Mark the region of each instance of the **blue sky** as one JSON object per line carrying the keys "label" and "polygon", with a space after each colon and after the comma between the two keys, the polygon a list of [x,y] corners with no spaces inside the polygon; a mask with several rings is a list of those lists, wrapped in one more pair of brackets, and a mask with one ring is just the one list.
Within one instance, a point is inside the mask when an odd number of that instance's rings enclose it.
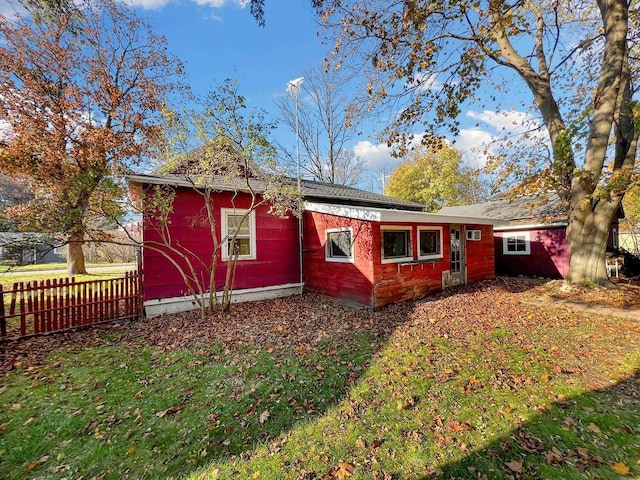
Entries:
{"label": "blue sky", "polygon": [[[271,118],[277,118],[278,111],[273,102],[276,96],[284,94],[288,80],[301,76],[303,69],[320,65],[330,47],[321,42],[314,13],[308,0],[267,0],[265,8],[266,27],[259,27],[251,15],[248,6],[237,0],[125,0],[139,9],[141,15],[149,20],[157,32],[166,36],[170,51],[185,63],[187,80],[196,94],[204,94],[228,78],[238,78],[240,93],[246,97],[250,106],[264,109]],[[455,147],[462,150],[467,163],[476,167],[484,164],[484,158],[479,149],[498,135],[502,128],[512,128],[514,120],[521,120],[525,113],[514,110],[499,112],[469,109],[462,116],[462,130]],[[372,121],[363,124],[362,134],[349,145],[364,161],[369,171],[377,173],[384,171],[391,173],[400,160],[391,158],[389,149],[377,140]],[[277,132],[277,140],[284,145],[292,145],[295,136],[284,125]],[[9,12],[11,0],[0,0],[0,14]],[[379,190],[380,186],[371,181],[363,187]]]}
{"label": "blue sky", "polygon": [[[259,27],[243,2],[224,0],[127,0],[141,8],[141,14],[149,18],[157,31],[167,37],[170,50],[185,62],[188,81],[196,93],[204,94],[227,78],[239,79],[240,93],[246,96],[251,106],[262,108],[275,118],[279,113],[272,100],[277,96],[284,94],[287,82],[300,76],[305,69],[320,65],[331,45],[323,44],[318,34],[319,27],[309,0],[267,0],[265,8],[266,27]],[[499,135],[503,128],[512,129],[515,120],[520,122],[526,114],[516,110],[498,112],[470,109],[463,114],[461,135],[456,140],[456,147],[463,151],[466,161],[473,166],[481,166],[485,162],[481,151],[484,145]],[[389,148],[376,139],[373,122],[368,120],[363,126],[361,135],[353,140],[350,146],[362,157],[371,172],[378,173],[383,170],[390,174],[400,160],[391,157]],[[283,125],[277,133],[282,144],[289,145],[294,142],[294,134]],[[372,188],[381,187],[370,181],[363,187]]]}

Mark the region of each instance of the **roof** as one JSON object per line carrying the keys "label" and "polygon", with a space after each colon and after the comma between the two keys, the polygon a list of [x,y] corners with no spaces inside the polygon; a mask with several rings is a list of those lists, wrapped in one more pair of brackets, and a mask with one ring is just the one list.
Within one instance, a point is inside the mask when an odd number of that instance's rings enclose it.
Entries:
{"label": "roof", "polygon": [[5,247],[10,246],[17,245],[26,246],[24,245],[47,244],[59,244],[51,236],[43,233],[29,232],[0,232],[0,245]]}
{"label": "roof", "polygon": [[[303,199],[310,202],[334,203],[344,205],[353,205],[388,208],[421,212],[425,206],[418,203],[410,202],[355,188],[341,185],[307,180],[302,180],[301,185]],[[194,183],[187,177],[180,174],[155,175],[141,174],[134,174],[127,177],[130,183],[146,185],[168,185],[194,188]],[[242,178],[233,178],[218,176],[213,176],[207,184],[208,188],[224,191],[247,191],[246,180]],[[266,185],[259,179],[250,179],[251,186],[256,192],[264,191]],[[296,187],[296,179],[289,178],[292,187]]]}
{"label": "roof", "polygon": [[557,194],[551,192],[546,194],[521,196],[513,199],[499,199],[487,202],[469,205],[453,207],[444,207],[437,213],[445,215],[460,215],[505,220],[511,226],[532,224],[541,225],[555,225],[567,223],[568,217],[565,207]]}
{"label": "roof", "polygon": [[305,203],[305,210],[372,222],[424,223],[457,224],[498,225],[505,225],[507,222],[500,220],[483,217],[475,217],[455,215],[446,215],[438,213],[430,213],[413,211],[346,205],[341,205],[321,203]]}

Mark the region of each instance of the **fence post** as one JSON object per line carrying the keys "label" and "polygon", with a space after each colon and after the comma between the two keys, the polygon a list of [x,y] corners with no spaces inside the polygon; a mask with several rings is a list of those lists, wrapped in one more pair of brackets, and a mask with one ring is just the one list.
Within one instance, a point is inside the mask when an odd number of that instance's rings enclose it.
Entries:
{"label": "fence post", "polygon": [[0,283],[0,336],[4,337],[7,335],[6,324],[5,312],[4,299],[4,294],[3,287]]}

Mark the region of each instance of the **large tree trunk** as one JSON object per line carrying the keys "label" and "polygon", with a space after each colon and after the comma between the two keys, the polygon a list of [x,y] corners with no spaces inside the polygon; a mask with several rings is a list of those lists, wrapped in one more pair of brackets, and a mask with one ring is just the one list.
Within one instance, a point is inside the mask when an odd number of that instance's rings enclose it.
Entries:
{"label": "large tree trunk", "polygon": [[67,257],[67,276],[71,277],[75,275],[87,273],[85,265],[85,261],[83,249],[84,239],[84,235],[80,233],[73,233],[68,236]]}
{"label": "large tree trunk", "polygon": [[570,208],[569,221],[567,232],[567,238],[569,249],[569,270],[566,279],[571,282],[578,283],[599,284],[604,285],[610,283],[606,269],[606,250],[609,237],[611,224],[618,209],[613,201],[605,205],[597,205],[593,209],[590,202],[587,198],[579,202],[574,199]]}

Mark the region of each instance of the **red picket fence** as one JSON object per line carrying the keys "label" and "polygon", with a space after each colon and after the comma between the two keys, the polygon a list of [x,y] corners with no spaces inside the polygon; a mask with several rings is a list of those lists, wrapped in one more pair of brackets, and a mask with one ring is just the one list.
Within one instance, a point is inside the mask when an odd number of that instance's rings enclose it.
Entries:
{"label": "red picket fence", "polygon": [[0,339],[7,338],[23,337],[67,330],[109,321],[139,318],[142,314],[142,285],[141,273],[133,271],[120,278],[76,282],[74,278],[66,278],[27,282],[16,282],[11,289],[5,291],[0,284]]}

